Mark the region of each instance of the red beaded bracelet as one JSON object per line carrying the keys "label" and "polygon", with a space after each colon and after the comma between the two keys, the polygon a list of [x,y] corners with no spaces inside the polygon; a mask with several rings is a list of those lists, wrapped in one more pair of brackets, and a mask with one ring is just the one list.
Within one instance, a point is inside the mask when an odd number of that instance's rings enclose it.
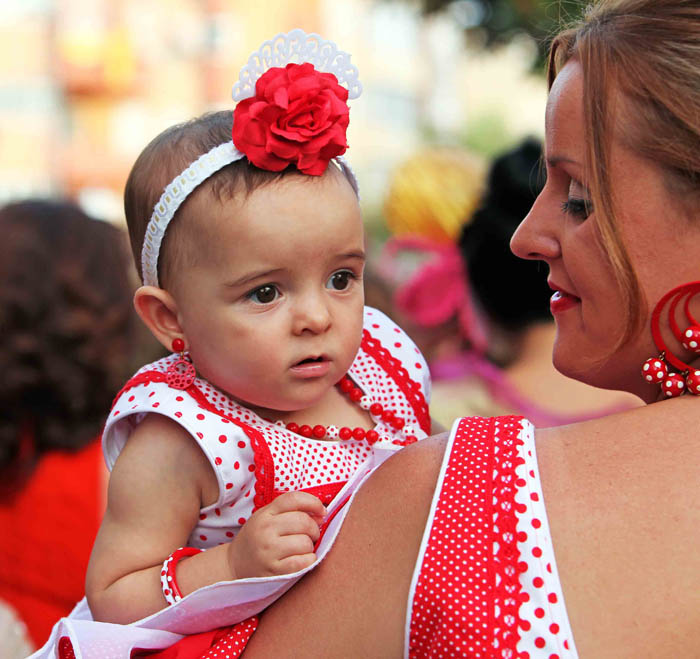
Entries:
{"label": "red beaded bracelet", "polygon": [[179,561],[183,558],[192,556],[202,552],[203,550],[191,547],[181,547],[174,551],[164,562],[161,570],[160,577],[163,594],[169,606],[182,599],[182,595],[177,584],[176,577],[176,567]]}

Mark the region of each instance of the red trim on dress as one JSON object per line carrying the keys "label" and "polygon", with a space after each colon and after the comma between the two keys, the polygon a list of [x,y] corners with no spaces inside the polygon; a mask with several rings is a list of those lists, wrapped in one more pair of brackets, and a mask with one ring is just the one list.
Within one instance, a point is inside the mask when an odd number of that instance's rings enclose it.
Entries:
{"label": "red trim on dress", "polygon": [[412,604],[409,640],[409,658],[467,656],[475,658],[509,658],[517,655],[520,596],[519,557],[516,534],[515,469],[519,460],[517,452],[522,417],[479,418],[463,418],[456,431],[431,525],[428,542],[421,563]]}
{"label": "red trim on dress", "polygon": [[314,552],[317,551],[326,532],[331,522],[341,510],[345,507],[352,497],[352,493],[346,495],[344,498],[326,518],[320,528],[320,535],[313,548]]}
{"label": "red trim on dress", "polygon": [[[319,498],[324,505],[328,505],[342,489],[347,482],[347,480],[338,482],[304,488],[300,488],[299,491],[307,492]],[[286,492],[286,490],[275,490],[273,493],[273,498],[275,498]]]}
{"label": "red trim on dress", "polygon": [[393,357],[387,349],[383,347],[379,339],[373,337],[367,329],[363,329],[363,336],[360,348],[367,354],[371,356],[394,381],[405,396],[412,408],[421,428],[426,434],[430,434],[431,424],[429,409],[419,383],[412,379],[399,360]]}

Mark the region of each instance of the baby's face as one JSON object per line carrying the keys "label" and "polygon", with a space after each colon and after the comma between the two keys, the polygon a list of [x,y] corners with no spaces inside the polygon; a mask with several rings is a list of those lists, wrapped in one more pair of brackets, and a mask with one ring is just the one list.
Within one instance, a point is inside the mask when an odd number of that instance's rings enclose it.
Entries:
{"label": "baby's face", "polygon": [[344,176],[331,169],[322,177],[290,176],[255,190],[245,200],[237,198],[219,204],[208,195],[197,195],[187,213],[203,231],[187,233],[194,237],[194,266],[176,274],[171,291],[178,305],[178,314],[197,373],[262,415],[310,408],[320,403],[351,365],[361,342],[364,298],[362,280],[364,261],[364,232],[357,198]]}

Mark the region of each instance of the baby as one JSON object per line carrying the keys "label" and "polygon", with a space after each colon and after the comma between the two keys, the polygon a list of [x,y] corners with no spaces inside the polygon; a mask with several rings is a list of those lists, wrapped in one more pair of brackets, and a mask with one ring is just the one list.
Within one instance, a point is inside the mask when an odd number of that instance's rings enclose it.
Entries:
{"label": "baby", "polygon": [[[326,508],[352,476],[366,467],[377,449],[395,450],[425,437],[432,430],[427,405],[430,388],[427,365],[410,339],[381,312],[363,307],[364,238],[355,177],[341,157],[347,146],[348,98],[360,95],[355,70],[341,52],[324,59],[321,50],[297,50],[299,63],[287,63],[280,49],[269,49],[283,61],[263,72],[245,70],[234,92],[236,111],[212,113],[166,130],[148,145],[135,163],[126,186],[125,206],[132,247],[144,284],[134,293],[137,313],[156,338],[173,354],[139,370],[117,396],[103,434],[103,448],[111,473],[107,510],[93,550],[85,588],[93,620],[124,624],[143,618],[212,583],[296,572],[313,563]],[[286,43],[312,43],[317,37],[297,32],[276,37]]]}

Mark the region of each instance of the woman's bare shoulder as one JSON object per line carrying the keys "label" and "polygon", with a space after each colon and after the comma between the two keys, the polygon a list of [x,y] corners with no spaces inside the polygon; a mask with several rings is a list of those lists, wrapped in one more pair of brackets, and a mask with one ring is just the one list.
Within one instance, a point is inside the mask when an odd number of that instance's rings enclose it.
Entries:
{"label": "woman's bare shoulder", "polygon": [[[700,559],[695,549],[700,541],[700,509],[687,503],[700,498],[700,482],[697,467],[700,462],[699,402],[690,397],[659,403],[575,425],[536,431],[537,459],[556,558],[574,634],[581,655],[606,657],[651,655],[661,657],[684,656],[685,649],[700,642],[697,594],[700,590]],[[641,638],[638,629],[648,630]]]}

